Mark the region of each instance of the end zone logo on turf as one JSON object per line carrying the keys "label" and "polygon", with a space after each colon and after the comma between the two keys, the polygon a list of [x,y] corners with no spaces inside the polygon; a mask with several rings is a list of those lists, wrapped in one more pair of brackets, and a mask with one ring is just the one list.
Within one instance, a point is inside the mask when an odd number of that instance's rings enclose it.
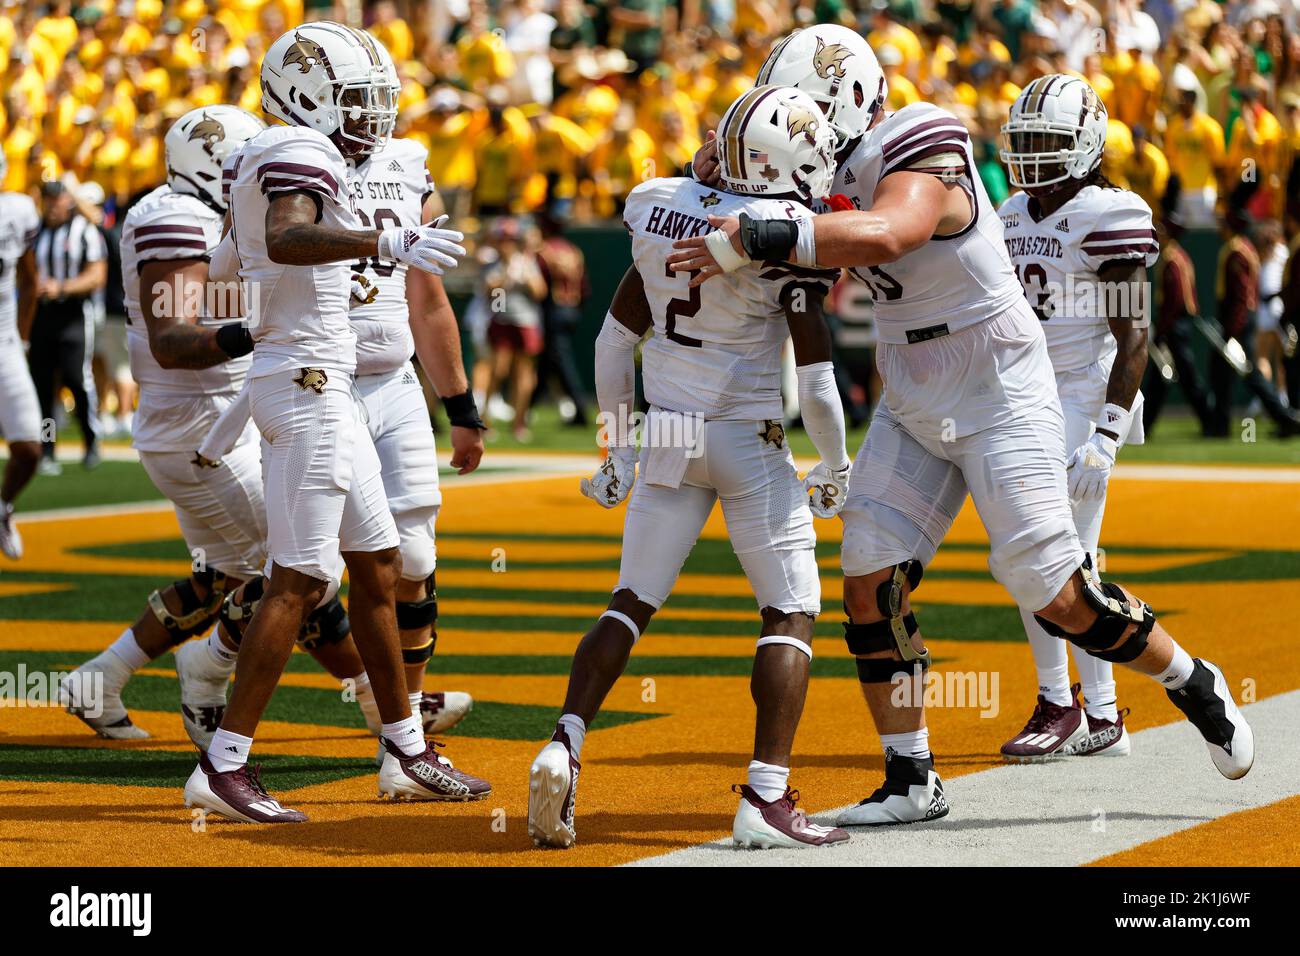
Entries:
{"label": "end zone logo on turf", "polygon": [[103,673],[98,671],[70,672],[53,672],[29,671],[21,662],[15,671],[0,671],[0,707],[69,707],[93,719],[103,715]]}
{"label": "end zone logo on turf", "polygon": [[148,893],[84,893],[74,884],[68,893],[56,893],[51,898],[50,925],[57,928],[102,927],[129,927],[135,937],[148,936],[151,931],[152,895]]}

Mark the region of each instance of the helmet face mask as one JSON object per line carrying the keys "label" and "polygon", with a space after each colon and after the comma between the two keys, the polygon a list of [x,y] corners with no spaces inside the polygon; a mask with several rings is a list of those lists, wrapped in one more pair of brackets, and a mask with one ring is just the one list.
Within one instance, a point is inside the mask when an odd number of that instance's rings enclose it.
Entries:
{"label": "helmet face mask", "polygon": [[388,51],[368,33],[328,21],[314,21],[283,34],[269,47],[262,63],[263,111],[289,124],[312,128],[331,138],[342,154],[356,161],[384,147],[395,125],[400,84],[394,63]]}
{"label": "helmet face mask", "polygon": [[719,172],[724,188],[736,194],[775,197],[793,193],[806,203],[823,198],[830,192],[836,170],[834,133],[819,104],[809,95],[793,87],[757,86],[743,94],[728,108],[719,125]]}
{"label": "helmet face mask", "polygon": [[1025,88],[1012,106],[1008,122],[1002,126],[1000,158],[1007,168],[1010,184],[1030,192],[1054,192],[1067,182],[1086,179],[1100,164],[1105,145],[1107,118],[1105,107],[1090,86],[1078,78],[1057,74],[1039,78]]}

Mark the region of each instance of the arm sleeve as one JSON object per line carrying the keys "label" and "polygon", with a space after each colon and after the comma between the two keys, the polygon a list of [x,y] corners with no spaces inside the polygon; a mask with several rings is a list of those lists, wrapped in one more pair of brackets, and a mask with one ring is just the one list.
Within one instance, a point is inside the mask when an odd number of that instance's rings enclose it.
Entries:
{"label": "arm sleeve", "polygon": [[219,282],[227,282],[234,281],[238,276],[239,263],[232,232],[228,232],[212,252],[209,268],[209,280]]}
{"label": "arm sleeve", "polygon": [[634,353],[640,337],[608,313],[595,343],[595,380],[597,403],[608,434],[610,448],[632,448],[632,440],[629,425],[629,418],[633,410],[634,396],[635,367]]}
{"label": "arm sleeve", "polygon": [[833,470],[840,471],[850,466],[846,450],[846,428],[841,400],[835,381],[832,362],[823,362],[796,368],[799,406],[806,432],[816,448],[823,463]]}

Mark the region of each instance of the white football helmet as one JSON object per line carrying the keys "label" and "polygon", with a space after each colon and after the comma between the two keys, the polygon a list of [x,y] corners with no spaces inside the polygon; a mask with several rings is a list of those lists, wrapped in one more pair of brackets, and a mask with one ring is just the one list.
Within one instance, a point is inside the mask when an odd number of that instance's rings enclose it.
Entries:
{"label": "white football helmet", "polygon": [[1011,184],[1019,188],[1031,190],[1089,176],[1100,165],[1106,140],[1108,117],[1104,104],[1088,83],[1076,77],[1062,74],[1053,74],[1038,78],[1025,87],[1011,107],[1008,122],[1001,127],[1002,143],[1000,158],[1007,167]]}
{"label": "white football helmet", "polygon": [[173,191],[196,196],[212,207],[224,211],[221,177],[223,164],[227,157],[240,149],[244,143],[266,127],[265,121],[249,112],[232,105],[216,105],[190,110],[175,121],[164,138],[165,155],[169,184]]}
{"label": "white football helmet", "polygon": [[732,103],[719,123],[718,140],[719,172],[723,186],[730,192],[747,195],[776,196],[795,191],[806,203],[829,195],[835,172],[835,138],[828,121],[810,95],[792,87],[767,85],[757,86],[743,94]]}
{"label": "white football helmet", "polygon": [[380,42],[368,33],[335,22],[322,20],[304,24],[280,36],[267,50],[261,65],[262,109],[289,124],[313,128],[330,138],[345,156],[355,159],[379,150],[387,142],[395,124],[400,83],[392,58]]}
{"label": "white football helmet", "polygon": [[849,141],[862,136],[871,124],[887,98],[887,82],[874,53],[864,38],[846,26],[822,24],[793,32],[774,47],[758,73],[757,83],[798,87],[820,104],[835,134],[837,151]]}

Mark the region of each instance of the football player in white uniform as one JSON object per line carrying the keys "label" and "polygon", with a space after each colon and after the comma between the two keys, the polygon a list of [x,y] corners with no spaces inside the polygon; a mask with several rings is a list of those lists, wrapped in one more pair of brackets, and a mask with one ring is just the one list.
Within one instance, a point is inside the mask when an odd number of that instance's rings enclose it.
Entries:
{"label": "football player in white uniform", "polygon": [[[69,711],[107,739],[142,739],[149,733],[133,723],[120,697],[133,672],[175,647],[183,726],[196,745],[205,749],[220,722],[241,633],[235,626],[213,627],[225,596],[243,581],[259,580],[266,557],[267,524],[258,436],[251,424],[240,428],[220,461],[196,455],[195,450],[223,411],[236,402],[251,360],[252,339],[240,318],[243,306],[238,285],[208,286],[210,255],[219,242],[226,205],[221,184],[222,163],[266,124],[238,107],[217,105],[191,111],[174,122],[165,139],[168,180],[133,206],[124,220],[122,238],[124,297],[128,315],[128,345],[133,378],[140,384],[140,404],[133,423],[133,443],[151,480],[172,503],[194,566],[190,576],[150,595],[145,611],[103,652],[79,667],[71,688],[89,672],[103,673],[103,697],[93,708],[69,699]],[[370,724],[379,726],[360,657],[351,639],[345,611],[336,596],[312,613],[299,641],[335,677],[356,684],[358,701]],[[206,640],[184,642],[211,629]]]}
{"label": "football player in white uniform", "polygon": [[[751,685],[757,711],[754,750],[732,832],[738,846],[810,847],[843,842],[845,831],[809,824],[788,785],[791,748],[807,688],[813,623],[821,608],[812,512],[830,518],[841,506],[848,476],[843,415],[831,368],[829,339],[820,306],[838,271],[799,268],[777,259],[696,290],[664,265],[674,239],[707,231],[710,212],[799,220],[812,217],[808,204],[826,194],[833,172],[832,137],[814,101],[795,90],[764,85],[733,102],[721,122],[722,187],[713,189],[687,178],[653,179],[634,188],[623,215],[632,238],[633,266],[624,277],[596,343],[596,391],[608,442],[608,458],[580,490],[606,508],[615,506],[631,492],[639,459],[628,424],[633,401],[634,349],[647,329],[654,328],[641,353],[645,391],[651,408],[640,450],[640,480],[629,502],[618,583],[608,607],[577,648],[561,719],[530,770],[529,833],[539,845],[567,847],[575,841],[574,799],[585,732],[657,609],[667,598],[715,503],[720,500],[732,544],[754,591],[762,620]],[[781,353],[788,334],[795,338],[801,409],[822,461],[805,479],[813,504],[799,479],[781,424]]]}
{"label": "football player in white uniform", "polygon": [[394,124],[399,83],[391,62],[368,34],[330,21],[318,21],[290,30],[269,46],[260,69],[264,111],[290,125],[267,129],[250,139],[222,170],[229,197],[230,229],[213,260],[236,261],[239,277],[253,286],[249,326],[254,344],[247,389],[252,416],[265,442],[265,491],[268,515],[269,584],[242,636],[234,687],[221,724],[185,787],[186,803],[244,822],[300,822],[307,818],[272,799],[246,763],[253,734],[307,615],[336,592],[344,563],[349,571],[351,628],[372,684],[388,755],[380,774],[380,792],[423,799],[474,799],[491,791],[485,783],[451,769],[428,745],[407,697],[394,600],[401,569],[398,534],[385,498],[378,457],[353,396],[357,341],[348,317],[351,263],[363,257],[402,261],[439,274],[463,255],[459,233],[427,226],[363,229],[348,186],[349,166],[385,145]]}
{"label": "football player in white uniform", "polygon": [[[1146,365],[1150,301],[1144,301],[1146,270],[1160,255],[1150,209],[1137,194],[1111,186],[1100,172],[1108,115],[1096,92],[1082,79],[1055,73],[1032,81],[1015,101],[1003,129],[1003,157],[1012,184],[1021,189],[999,209],[1011,261],[1043,329],[1064,417],[1069,489],[1075,526],[1082,545],[1100,571],[1097,553],[1108,481],[1119,445],[1143,441],[1140,384]],[[1080,708],[1070,684],[1066,643],[1047,633],[1035,619],[1032,608],[1020,607],[1038,673],[1039,702],[1024,729],[1001,747],[1003,755],[1018,759],[1038,759],[1061,754],[1127,755],[1132,747],[1117,706],[1112,663],[1072,647],[1087,708]]]}
{"label": "football player in white uniform", "polygon": [[[8,459],[0,484],[0,554],[15,561],[23,555],[22,540],[13,519],[14,503],[35,474],[40,458],[41,419],[38,400],[27,362],[25,347],[35,314],[37,275],[33,244],[40,227],[40,216],[31,197],[17,192],[0,192],[0,431],[8,445]],[[5,175],[8,163],[0,150],[0,181]]]}
{"label": "football player in white uniform", "polygon": [[[1000,223],[976,172],[968,132],[955,116],[926,102],[884,113],[884,77],[868,44],[848,29],[818,25],[778,42],[760,73],[760,81],[790,83],[820,98],[842,139],[836,185],[857,207],[804,219],[713,218],[716,234],[680,240],[670,263],[677,270],[697,271],[692,286],[755,261],[793,257],[798,264],[848,267],[872,290],[880,345],[876,359],[886,391],[853,468],[842,550],[847,640],[886,755],[886,783],[840,818],[840,825],[889,825],[939,818],[949,812],[930,752],[922,702],[891,702],[896,684],[928,665],[929,657],[908,599],[969,492],[991,541],[989,568],[1021,607],[1033,608],[1043,629],[1111,662],[1124,663],[1156,679],[1203,736],[1215,766],[1228,778],[1242,777],[1253,762],[1253,737],[1217,667],[1189,656],[1158,622],[1151,608],[1117,585],[1101,580],[1075,530],[1067,487],[1064,424],[1045,338],[1011,266]],[[716,144],[697,155],[696,174],[707,175]],[[1092,455],[1076,467],[1096,471]]]}

